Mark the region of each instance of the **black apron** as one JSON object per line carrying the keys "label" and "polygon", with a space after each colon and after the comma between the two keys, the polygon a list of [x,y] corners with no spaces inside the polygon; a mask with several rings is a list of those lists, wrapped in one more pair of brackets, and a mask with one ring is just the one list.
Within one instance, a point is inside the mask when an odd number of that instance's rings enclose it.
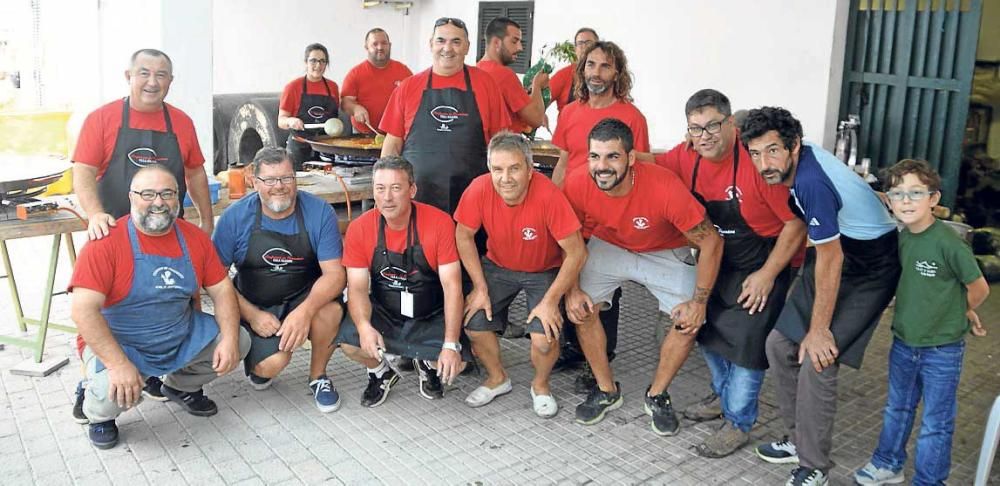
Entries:
{"label": "black apron", "polygon": [[432,89],[433,71],[429,72],[426,87],[409,133],[403,145],[402,156],[412,163],[418,188],[416,200],[436,207],[452,215],[463,192],[475,177],[486,172],[486,145],[483,135],[483,124],[473,90],[468,67],[463,66],[466,91],[455,88]]}
{"label": "black apron", "polygon": [[[372,324],[382,335],[388,351],[403,356],[421,359],[436,360],[441,351],[444,340],[444,294],[438,274],[431,267],[426,258],[417,231],[416,209],[414,205],[407,230],[406,248],[403,253],[388,251],[385,241],[385,218],[379,215],[378,238],[370,266],[372,310]],[[413,318],[405,317],[401,311],[402,291],[413,293]],[[460,340],[463,344],[462,359],[469,362],[471,355],[463,332]]]}
{"label": "black apron", "polygon": [[695,190],[701,159],[700,154],[696,159],[690,189],[695,198],[704,206],[709,217],[719,230],[724,242],[724,249],[719,273],[707,306],[706,323],[698,334],[699,343],[733,363],[744,368],[762,370],[768,367],[764,346],[766,338],[782,309],[791,278],[790,270],[786,267],[776,278],[764,310],[751,315],[737,300],[742,290],[742,284],[746,277],[763,267],[778,238],[768,238],[757,235],[744,219],[740,211],[740,202],[737,196],[736,185],[739,157],[739,146],[734,144],[733,161],[732,193],[729,200],[717,201],[708,201]]}
{"label": "black apron", "polygon": [[[873,240],[857,240],[841,235],[840,241],[844,257],[840,284],[830,328],[839,352],[838,362],[856,368],[860,368],[866,347],[885,309],[894,295],[900,272],[897,242],[897,231],[893,230]],[[799,343],[803,340],[810,322],[815,294],[816,249],[811,247],[807,249],[806,258],[801,275],[795,279],[784,310],[777,322],[776,329],[790,340]]]}
{"label": "black apron", "polygon": [[[300,97],[299,109],[295,116],[305,124],[314,124],[323,123],[332,118],[337,118],[339,113],[337,100],[333,96],[325,77],[320,80],[327,94],[307,94],[307,77],[303,77],[302,84],[302,93]],[[308,161],[312,155],[311,145],[294,140],[294,136],[306,137],[326,134],[323,128],[290,132],[285,148],[292,154],[294,170],[301,170],[303,162]]]}
{"label": "black apron", "polygon": [[162,109],[165,122],[165,132],[129,128],[130,105],[128,96],[123,101],[122,123],[117,135],[114,150],[107,167],[101,178],[97,183],[99,197],[105,212],[116,219],[130,212],[130,205],[128,194],[132,178],[139,169],[154,163],[165,166],[176,178],[179,192],[178,199],[181,203],[179,217],[183,217],[183,201],[186,193],[185,170],[177,137],[173,130],[168,108],[164,102]]}
{"label": "black apron", "polygon": [[297,199],[294,213],[298,229],[297,234],[289,235],[262,229],[262,204],[257,194],[255,221],[249,237],[245,258],[237,268],[238,272],[234,282],[237,289],[249,302],[282,318],[292,310],[293,305],[301,302],[301,296],[307,294],[322,274],[316,253],[312,247],[305,225],[301,205],[301,199]]}

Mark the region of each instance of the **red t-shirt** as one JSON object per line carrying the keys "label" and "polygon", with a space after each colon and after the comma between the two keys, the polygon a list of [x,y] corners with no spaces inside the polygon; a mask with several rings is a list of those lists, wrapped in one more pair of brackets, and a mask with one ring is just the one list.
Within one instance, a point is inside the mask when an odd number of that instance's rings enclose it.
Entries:
{"label": "red t-shirt", "polygon": [[517,77],[513,70],[494,61],[485,59],[478,62],[477,67],[487,72],[495,81],[501,92],[511,120],[510,130],[516,133],[523,133],[531,130],[530,126],[522,120],[517,113],[532,101],[530,97]]}
{"label": "red t-shirt", "polygon": [[487,245],[487,256],[495,263],[501,267],[520,272],[540,272],[561,266],[562,252],[557,242],[568,237],[581,228],[579,221],[565,197],[554,183],[542,174],[536,172],[532,175],[526,198],[521,204],[512,207],[507,205],[493,187],[490,174],[481,175],[472,182],[463,194],[454,216],[457,222],[473,230],[485,227],[488,236]]}
{"label": "red t-shirt", "polygon": [[[378,68],[367,60],[362,62],[351,69],[344,78],[341,96],[351,96],[368,111],[370,123],[373,127],[378,127],[382,118],[391,95],[394,90],[403,80],[412,75],[411,70],[403,63],[390,59],[387,65],[383,68]],[[370,133],[369,129],[363,124],[356,121],[352,118],[352,124],[357,132]]]}
{"label": "red t-shirt", "polygon": [[561,112],[568,103],[571,95],[571,90],[576,68],[576,64],[570,64],[557,71],[550,79],[549,85],[551,98],[557,105],[557,109]]}
{"label": "red t-shirt", "polygon": [[563,189],[579,219],[600,239],[633,252],[649,252],[687,246],[688,242],[683,233],[690,230],[705,219],[705,210],[684,186],[677,176],[664,168],[651,164],[638,162],[634,166],[634,185],[627,195],[620,197],[611,197],[598,188],[587,170],[575,171],[567,176]]}
{"label": "red t-shirt", "polygon": [[578,100],[567,105],[559,114],[557,127],[552,140],[553,144],[569,153],[566,170],[567,175],[580,166],[586,166],[589,152],[589,133],[597,123],[606,118],[616,118],[630,127],[633,133],[634,149],[641,152],[649,152],[650,148],[647,121],[640,111],[631,103],[618,101],[607,107],[599,109],[592,108]]}
{"label": "red t-shirt", "polygon": [[[124,100],[120,99],[106,104],[90,113],[82,126],[72,158],[73,162],[86,164],[98,168],[97,179],[101,178],[107,168],[114,151],[118,133],[122,123],[122,111]],[[177,137],[181,155],[186,168],[200,168],[205,161],[199,145],[193,122],[183,111],[167,103],[173,131]],[[129,108],[130,128],[166,132],[165,118],[162,110],[151,112],[143,112]]]}
{"label": "red t-shirt", "polygon": [[[127,225],[132,224],[127,215],[117,219],[117,224],[106,238],[89,242],[83,246],[77,259],[68,290],[79,287],[99,292],[106,296],[104,306],[109,307],[123,300],[131,290],[134,268],[134,259],[130,244]],[[198,227],[183,220],[176,220],[175,225],[181,231],[187,244],[188,253],[195,271],[198,288],[215,285],[228,276],[227,271],[222,265],[209,236]],[[140,248],[144,253],[175,258],[183,254],[174,231],[162,236],[150,236],[137,231]]]}
{"label": "red t-shirt", "polygon": [[[289,82],[284,88],[279,103],[279,109],[288,113],[293,117],[298,117],[302,93],[303,77],[298,77]],[[334,100],[338,102],[338,110],[339,108],[339,96],[338,85],[333,81],[325,78],[321,81],[307,81],[306,86],[306,94],[323,95],[327,95],[327,91],[322,84],[325,82]]]}
{"label": "red t-shirt", "polygon": [[[442,265],[458,261],[459,258],[455,242],[455,226],[448,214],[432,206],[414,201],[412,205],[416,211],[417,227],[417,235],[429,265],[435,272]],[[350,223],[345,236],[342,263],[347,268],[370,268],[373,254],[378,240],[379,211],[374,207]],[[401,253],[406,249],[407,229],[395,231],[385,225],[386,248],[390,251]]]}
{"label": "red t-shirt", "polygon": [[[796,219],[788,204],[789,198],[789,188],[783,184],[769,185],[756,170],[746,149],[738,142],[739,151],[739,163],[737,173],[735,193],[740,200],[740,213],[754,232],[763,237],[775,237],[780,233],[785,222]],[[714,162],[703,159],[700,163],[696,190],[707,201],[723,201],[732,199],[733,161],[732,152],[728,150],[726,159],[720,162]],[[691,183],[695,162],[698,156],[697,152],[686,143],[681,143],[668,152],[655,156],[656,163],[674,172],[690,191]]]}
{"label": "red t-shirt", "polygon": [[[431,71],[429,69],[412,76],[401,82],[390,98],[388,105],[378,129],[405,140],[410,131]],[[482,120],[485,140],[487,144],[494,134],[509,127],[511,122],[500,90],[489,74],[474,66],[467,66],[478,109]],[[433,89],[450,88],[457,88],[464,91],[466,87],[463,71],[459,71],[455,75],[447,76],[433,75]]]}

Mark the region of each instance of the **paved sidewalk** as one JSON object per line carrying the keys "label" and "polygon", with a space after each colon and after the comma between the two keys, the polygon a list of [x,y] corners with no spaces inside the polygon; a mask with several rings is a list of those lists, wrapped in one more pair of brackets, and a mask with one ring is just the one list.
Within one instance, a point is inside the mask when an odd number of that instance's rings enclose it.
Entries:
{"label": "paved sidewalk", "polygon": [[[80,363],[71,349],[72,336],[53,332],[45,357],[71,356],[71,364],[44,379],[11,375],[7,370],[29,356],[11,345],[0,354],[0,484],[316,484],[353,484],[783,484],[792,466],[763,464],[748,447],[725,459],[711,460],[698,457],[691,448],[712,432],[719,422],[695,424],[683,420],[680,434],[666,439],[651,433],[641,400],[656,361],[654,299],[644,290],[629,284],[624,290],[618,358],[613,365],[625,393],[625,405],[598,425],[587,427],[573,423],[573,409],[583,398],[572,393],[573,373],[554,374],[553,391],[562,408],[555,418],[543,421],[532,413],[528,388],[532,375],[527,339],[503,340],[504,357],[515,391],[480,409],[469,409],[462,401],[478,384],[477,376],[461,377],[441,402],[426,401],[418,395],[416,374],[406,374],[383,406],[368,410],[358,404],[368,376],[337,352],[328,369],[345,403],[338,412],[323,415],[315,409],[307,385],[307,353],[298,352],[288,370],[267,391],[253,392],[239,371],[222,378],[205,388],[221,409],[218,415],[207,419],[187,415],[175,404],[146,401],[120,417],[121,443],[115,448],[104,452],[90,446],[85,427],[73,423],[70,411]],[[890,334],[884,321],[868,351],[863,371],[844,368],[840,376],[840,398],[834,442],[833,484],[852,484],[852,471],[867,461],[877,439],[886,392],[886,361]],[[988,407],[999,392],[1000,296],[993,295],[983,313],[991,332],[987,338],[970,340],[959,396],[960,404],[950,484],[972,484]],[[24,262],[42,240],[18,240],[10,244],[27,312],[37,311],[43,269]],[[709,371],[696,350],[670,389],[678,410],[708,394]],[[752,433],[754,444],[782,436],[771,379],[767,379],[761,399],[761,418]],[[16,334],[8,292],[0,291],[0,333]],[[56,297],[53,320],[68,321],[68,296]],[[69,270],[64,263],[57,278],[57,286],[66,286]],[[521,298],[511,317],[523,319],[526,312]],[[994,461],[992,482],[1000,484],[1000,461]],[[905,472],[912,478],[912,463]]]}

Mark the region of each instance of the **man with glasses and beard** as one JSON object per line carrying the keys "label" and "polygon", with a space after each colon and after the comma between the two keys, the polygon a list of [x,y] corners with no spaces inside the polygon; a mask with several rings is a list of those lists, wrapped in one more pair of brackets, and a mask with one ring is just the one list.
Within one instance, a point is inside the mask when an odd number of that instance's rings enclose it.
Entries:
{"label": "man with glasses and beard", "polygon": [[[633,281],[647,288],[658,299],[660,312],[670,313],[676,331],[692,339],[705,321],[707,302],[715,282],[721,260],[723,242],[703,208],[674,173],[656,165],[636,162],[631,129],[618,119],[604,119],[589,134],[588,170],[579,170],[569,175],[563,188],[579,219],[591,223],[592,235],[587,245],[589,255],[576,286],[567,293],[566,308],[571,320],[575,323],[580,344],[598,383],[576,410],[576,422],[586,425],[599,423],[607,412],[621,406],[623,400],[620,385],[614,381],[605,348],[605,336],[596,311],[610,303],[612,294],[626,281]],[[678,348],[673,340],[664,340],[659,350],[659,363],[652,383],[645,393],[645,411],[652,416],[652,429],[660,435],[673,435],[678,428],[665,390]],[[697,263],[691,253],[692,246],[701,250]]]}
{"label": "man with glasses and beard", "polygon": [[[71,316],[86,342],[83,359],[89,385],[86,390],[83,407],[90,421],[89,438],[97,448],[113,448],[118,442],[117,416],[140,402],[145,377],[164,376],[161,393],[193,415],[212,416],[219,408],[203,392],[204,385],[232,370],[249,350],[249,336],[239,328],[239,314],[236,293],[207,235],[196,226],[177,218],[180,203],[177,182],[169,168],[153,164],[135,173],[128,195],[132,212],[116,221],[107,237],[93,241],[84,246],[76,263],[69,288],[72,292]],[[202,287],[213,301],[215,316],[196,310],[194,304]]]}
{"label": "man with glasses and beard", "polygon": [[545,116],[545,108],[541,90],[548,85],[549,75],[542,70],[531,80],[532,88],[530,94],[526,92],[517,76],[509,66],[523,50],[521,29],[519,24],[507,17],[498,17],[490,21],[485,30],[486,49],[483,57],[476,66],[489,73],[500,88],[511,119],[511,131],[517,133],[527,133],[543,124]]}
{"label": "man with glasses and beard", "polygon": [[371,130],[366,125],[379,126],[391,94],[401,81],[412,75],[411,70],[404,64],[391,58],[391,44],[387,32],[380,28],[373,28],[366,33],[364,45],[368,58],[352,68],[347,74],[342,85],[341,95],[342,109],[352,116],[352,124],[357,133],[371,134]]}
{"label": "man with glasses and beard", "polygon": [[298,191],[290,154],[281,148],[263,148],[258,151],[253,162],[253,186],[257,192],[241,199],[223,212],[213,236],[215,247],[225,267],[235,265],[241,325],[249,331],[252,344],[244,364],[251,386],[257,390],[264,390],[289,363],[293,353],[308,338],[312,344],[308,385],[317,407],[323,413],[333,412],[340,407],[339,395],[327,375],[326,367],[335,349],[333,343],[344,311],[339,298],[345,286],[346,274],[341,262],[342,245],[337,216],[330,205],[314,195]]}
{"label": "man with glasses and beard", "polygon": [[412,164],[416,183],[420,190],[415,197],[418,202],[429,204],[450,214],[454,212],[462,193],[472,180],[486,171],[486,147],[493,135],[510,126],[510,120],[500,90],[489,74],[476,67],[464,65],[470,46],[466,24],[461,19],[444,17],[436,20],[429,44],[433,60],[432,67],[403,81],[392,94],[379,128],[387,133],[380,156],[401,155]]}

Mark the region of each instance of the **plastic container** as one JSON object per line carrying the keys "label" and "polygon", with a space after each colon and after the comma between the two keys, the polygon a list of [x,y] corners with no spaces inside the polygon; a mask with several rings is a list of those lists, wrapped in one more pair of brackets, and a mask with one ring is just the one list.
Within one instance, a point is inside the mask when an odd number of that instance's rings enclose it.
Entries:
{"label": "plastic container", "polygon": [[[213,178],[209,178],[208,185],[209,190],[210,194],[210,198],[211,204],[215,205],[219,200],[219,192],[221,185],[221,183]],[[190,196],[190,193],[186,193],[184,201],[184,207],[194,207],[193,201]]]}

